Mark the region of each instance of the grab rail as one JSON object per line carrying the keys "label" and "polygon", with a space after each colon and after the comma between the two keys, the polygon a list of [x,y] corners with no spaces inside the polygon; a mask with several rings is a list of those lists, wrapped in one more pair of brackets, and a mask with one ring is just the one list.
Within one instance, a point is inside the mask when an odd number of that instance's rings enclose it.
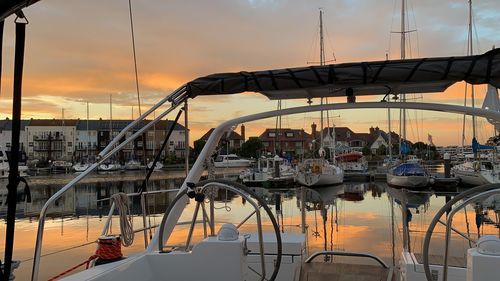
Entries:
{"label": "grab rail", "polygon": [[[487,184],[470,189],[463,192],[457,195],[437,211],[436,214],[430,223],[425,235],[424,242],[422,247],[423,257],[423,264],[425,275],[428,280],[434,280],[430,270],[429,255],[429,247],[433,232],[435,227],[443,215],[451,210],[456,212],[459,209],[464,206],[469,202],[478,198],[479,197],[485,196],[484,193],[488,192],[496,193],[500,193],[500,184]],[[465,198],[467,198],[465,202],[458,207],[452,210],[454,204]],[[449,240],[449,235],[451,232],[451,225],[447,225],[446,233],[447,233],[446,239]],[[447,270],[444,270],[446,267],[443,270],[443,279],[446,280],[447,276]],[[452,222],[449,219],[448,222]],[[477,197],[474,195],[478,195]]]}
{"label": "grab rail", "polygon": [[378,257],[372,254],[368,253],[353,252],[337,251],[332,251],[326,250],[328,251],[319,251],[314,253],[309,257],[306,259],[305,263],[309,263],[315,258],[318,256],[323,255],[347,256],[352,257],[364,257],[372,259],[376,261],[383,267],[389,270],[389,266],[383,261]]}
{"label": "grab rail", "polygon": [[449,247],[449,242],[451,234],[451,226],[453,219],[454,215],[461,209],[467,205],[472,201],[475,201],[488,196],[495,194],[500,194],[500,189],[492,189],[494,190],[485,191],[468,198],[456,207],[451,210],[448,215],[448,218],[446,222],[445,245],[444,261],[443,268],[443,281],[447,280],[448,263]]}
{"label": "grab rail", "polygon": [[[74,178],[51,197],[47,201],[42,208],[40,214],[36,239],[31,280],[36,281],[38,280],[39,268],[43,237],[46,214],[49,207],[67,191],[79,182],[94,170],[102,163],[124,147],[126,145],[141,135],[147,130],[179,106],[188,97],[185,94],[185,84],[161,100],[138,118],[127,126],[102,150],[98,156],[97,162],[93,164],[86,170]],[[150,122],[146,124],[136,132],[119,144],[124,135],[157,109],[168,101],[172,102],[171,107],[159,115]],[[180,96],[183,98],[178,98]]]}

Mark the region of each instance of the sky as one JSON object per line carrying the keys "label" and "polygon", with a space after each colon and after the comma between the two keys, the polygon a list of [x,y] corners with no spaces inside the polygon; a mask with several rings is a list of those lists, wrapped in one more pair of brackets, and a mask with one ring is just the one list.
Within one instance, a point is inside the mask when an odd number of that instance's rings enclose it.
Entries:
{"label": "sky", "polygon": [[[319,9],[324,10],[325,47],[327,60],[337,59],[333,63],[378,60],[400,58],[400,35],[394,32],[400,30],[400,0],[216,0],[206,1],[172,0],[168,1],[154,0],[142,1],[132,0],[134,27],[142,112],[181,85],[198,77],[220,72],[249,71],[309,65],[319,60]],[[23,94],[23,118],[61,118],[64,108],[64,118],[86,118],[86,102],[90,103],[90,118],[109,118],[111,95],[113,119],[129,119],[138,115],[128,0],[42,0],[24,11],[28,19]],[[407,57],[461,56],[467,53],[468,0],[408,0],[408,30],[417,30],[410,33],[407,45]],[[191,141],[198,139],[209,129],[228,119],[247,114],[275,109],[277,103],[253,92],[238,95],[215,97],[200,97],[190,101],[190,119]],[[408,111],[408,139],[415,141],[427,141],[427,134],[432,135],[435,145],[456,145],[461,143],[463,117],[456,114]],[[500,44],[500,0],[478,0],[473,2],[474,26],[473,53],[483,53]],[[326,123],[349,127],[356,132],[367,132],[371,126],[387,130],[387,110],[348,110],[329,112],[330,120]],[[3,52],[3,73],[0,100],[0,118],[11,117],[11,110],[14,28],[14,17],[6,19]],[[458,83],[443,93],[411,97],[411,100],[455,104],[464,104],[464,84]],[[319,112],[283,117],[282,127],[304,128],[309,131],[312,122],[319,123]],[[275,127],[274,118],[246,124],[246,136],[257,136],[266,128]],[[493,127],[478,117],[478,140],[483,141],[493,134]],[[477,86],[475,104],[481,106],[486,86]],[[283,107],[306,106],[306,100],[289,100],[283,102]],[[392,129],[398,131],[398,111],[392,110]],[[472,125],[469,117],[466,126],[466,142],[470,142]],[[379,101],[381,97],[362,97],[359,101]],[[345,102],[345,99],[330,99],[330,102]],[[174,113],[167,118],[174,119]]]}

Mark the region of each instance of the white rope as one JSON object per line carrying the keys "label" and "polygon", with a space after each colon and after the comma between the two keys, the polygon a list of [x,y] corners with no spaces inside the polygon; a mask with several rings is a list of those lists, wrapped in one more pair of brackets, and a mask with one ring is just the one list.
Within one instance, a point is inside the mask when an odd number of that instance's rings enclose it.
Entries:
{"label": "white rope", "polygon": [[111,198],[114,202],[115,206],[118,211],[120,219],[120,228],[122,245],[126,247],[130,246],[133,242],[134,238],[134,233],[132,221],[132,217],[130,213],[129,199],[125,193],[118,193],[111,196]]}

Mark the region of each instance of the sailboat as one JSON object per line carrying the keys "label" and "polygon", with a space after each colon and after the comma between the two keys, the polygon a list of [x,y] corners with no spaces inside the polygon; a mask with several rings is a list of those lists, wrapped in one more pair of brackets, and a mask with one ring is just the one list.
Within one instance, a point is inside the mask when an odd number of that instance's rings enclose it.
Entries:
{"label": "sailboat", "polygon": [[[500,183],[500,164],[495,154],[490,156],[489,159],[482,159],[477,157],[479,149],[494,149],[494,147],[481,145],[478,142],[476,138],[476,124],[475,117],[473,114],[472,123],[473,134],[472,143],[472,147],[474,154],[472,161],[466,161],[452,168],[452,172],[462,183],[473,186],[494,183]],[[497,112],[500,111],[500,100],[499,100],[497,88],[488,83],[487,91],[483,102],[482,109],[492,110]],[[473,55],[472,32],[472,3],[469,3],[468,55]],[[500,122],[490,119],[487,120],[495,127],[495,135],[498,131]],[[464,114],[462,137],[462,148],[465,140],[465,116]],[[474,88],[471,84],[471,97],[472,107],[474,107]],[[467,90],[467,86],[466,84],[465,101],[466,106]]]}
{"label": "sailboat", "polygon": [[82,172],[89,168],[91,165],[89,157],[90,157],[89,150],[90,143],[89,124],[89,104],[87,101],[87,110],[86,131],[86,157],[82,159],[72,167],[75,172]]}
{"label": "sailboat", "polygon": [[[320,136],[321,140],[319,152],[319,158],[305,159],[298,167],[296,181],[302,185],[312,187],[334,185],[343,183],[344,174],[343,170],[339,166],[332,164],[326,159],[325,160],[326,153],[323,147],[323,111],[321,111],[321,125]],[[323,38],[323,11],[320,9],[320,65],[325,65],[324,41]],[[321,104],[323,104],[323,98],[321,98]],[[335,149],[335,145],[333,145],[333,149]],[[334,156],[332,161],[335,161]]]}
{"label": "sailboat", "polygon": [[[122,166],[114,160],[110,160],[110,161],[103,163],[98,166],[98,170],[100,171],[107,172],[118,171],[122,169]],[[109,128],[110,126],[109,138],[110,142],[113,138],[113,130],[112,119],[113,121],[112,114],[112,95],[110,95],[110,119]]]}
{"label": "sailboat", "polygon": [[[406,136],[406,111],[403,107],[401,111],[402,120],[400,120],[401,124],[402,138],[400,141],[400,152],[403,162],[389,169],[386,175],[388,185],[393,186],[407,188],[422,188],[428,185],[430,178],[429,173],[418,163],[410,163],[405,161],[410,151]],[[406,1],[402,0],[401,13],[401,59],[406,59],[406,32],[407,34],[405,17],[406,13]],[[406,102],[406,95],[403,91],[400,95],[401,97],[401,102]],[[390,131],[389,133],[389,138],[391,138]]]}

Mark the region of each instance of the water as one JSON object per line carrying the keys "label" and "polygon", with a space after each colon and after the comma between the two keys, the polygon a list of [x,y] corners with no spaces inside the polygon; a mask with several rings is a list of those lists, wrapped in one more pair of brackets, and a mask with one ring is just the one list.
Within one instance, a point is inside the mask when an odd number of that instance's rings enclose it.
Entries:
{"label": "water", "polygon": [[[369,252],[377,255],[390,264],[396,264],[402,249],[402,211],[400,202],[407,199],[412,218],[410,224],[410,247],[412,251],[421,252],[421,246],[428,224],[436,212],[455,193],[442,193],[430,191],[406,193],[401,190],[388,187],[383,182],[367,183],[351,182],[336,186],[305,190],[305,202],[309,252],[326,249]],[[111,174],[94,176],[67,193],[50,208],[45,227],[40,275],[41,280],[45,280],[85,260],[93,254],[96,246],[94,242],[101,232],[110,206],[109,201],[103,199],[117,192],[133,193],[138,191],[142,183],[139,179],[142,174],[115,175]],[[48,198],[55,193],[70,176],[31,178],[32,203],[26,203],[22,195],[18,196],[19,205],[17,211],[14,258],[23,261],[20,268],[14,272],[19,281],[30,279],[38,218],[41,208]],[[255,192],[264,198],[276,216],[276,202],[281,202],[282,216],[278,217],[282,230],[300,232],[301,213],[300,209],[301,199],[300,189],[274,190],[254,188]],[[219,191],[216,200],[216,216],[217,224],[228,222],[237,224],[253,211],[250,204],[231,192]],[[162,193],[148,196],[147,209],[150,214],[146,220],[146,226],[159,224],[163,213],[176,193]],[[156,173],[147,190],[174,189],[182,184],[182,179],[172,179],[169,172]],[[467,208],[467,222],[463,211],[454,218],[454,227],[467,234],[467,226],[472,237],[477,238],[474,209]],[[465,257],[465,249],[469,247],[467,241],[454,233],[451,250],[451,256]],[[167,245],[183,245],[186,241],[187,223],[176,227]],[[437,226],[431,248],[431,254],[443,254],[443,227]],[[122,249],[125,255],[144,250],[144,232],[137,232],[132,247]],[[143,227],[140,198],[132,198],[135,230]],[[195,204],[189,204],[179,221],[186,222],[191,220]],[[499,230],[492,225],[485,225],[480,231],[485,234],[500,235]],[[255,231],[256,220],[254,216],[242,227],[242,231]],[[203,229],[200,223],[195,229],[194,242],[203,239]],[[4,220],[6,210],[5,201],[7,193],[3,190],[0,215]],[[112,222],[112,233],[120,232],[116,215]],[[4,242],[5,224],[0,226],[0,239]],[[269,219],[265,216],[265,229],[272,228]],[[370,261],[350,258],[352,262],[370,263]],[[495,221],[495,213],[490,211],[489,216]]]}

